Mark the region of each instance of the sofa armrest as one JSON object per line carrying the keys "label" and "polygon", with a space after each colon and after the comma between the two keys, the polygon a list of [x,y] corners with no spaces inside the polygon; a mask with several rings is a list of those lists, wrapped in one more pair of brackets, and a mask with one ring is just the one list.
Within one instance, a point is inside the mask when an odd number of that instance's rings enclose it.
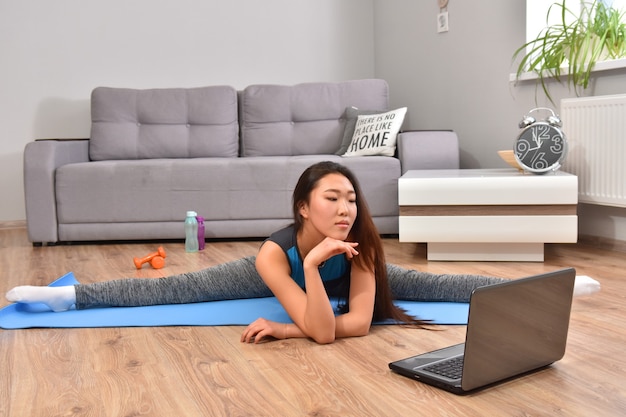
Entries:
{"label": "sofa armrest", "polygon": [[448,131],[438,130],[436,131],[407,131],[399,133],[397,142],[398,152],[398,157],[401,163],[402,174],[409,170],[440,169],[457,169],[460,167],[459,156],[459,148],[458,137],[454,131]]}
{"label": "sofa armrest", "polygon": [[55,183],[55,175],[56,169],[66,164],[89,161],[88,150],[89,141],[85,139],[76,139],[72,140],[38,140],[27,144],[24,151],[24,186],[28,239],[35,244],[57,242],[58,236]]}

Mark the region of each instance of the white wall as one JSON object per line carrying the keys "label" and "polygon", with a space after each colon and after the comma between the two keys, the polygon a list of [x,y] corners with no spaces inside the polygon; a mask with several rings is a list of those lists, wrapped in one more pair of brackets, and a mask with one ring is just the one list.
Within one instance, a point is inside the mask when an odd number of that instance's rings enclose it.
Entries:
{"label": "white wall", "polygon": [[374,50],[372,1],[356,0],[119,0],[98,1],[81,0],[0,0],[0,191],[0,221],[24,220],[25,216],[23,196],[22,158],[25,144],[36,138],[67,137],[88,137],[90,124],[89,95],[95,86],[108,86],[138,88],[185,87],[225,84],[239,89],[254,83],[292,84],[313,81],[338,81],[374,77]]}
{"label": "white wall", "polygon": [[[450,0],[448,8],[449,18],[449,32],[439,34],[436,30],[436,17],[439,9],[436,1],[395,0],[374,0],[376,63],[376,76],[387,80],[390,84],[392,105],[408,105],[410,116],[407,127],[412,129],[451,128],[459,134],[461,146],[461,164],[463,168],[500,168],[508,166],[496,155],[498,150],[511,148],[519,130],[517,126],[523,115],[537,105],[553,107],[539,90],[537,97],[534,81],[514,85],[509,82],[509,74],[516,71],[512,61],[512,53],[525,42],[525,0],[509,0],[505,1],[479,0],[466,1]],[[626,209],[583,205],[579,209],[579,234],[626,241]],[[626,69],[598,73],[586,94],[598,95],[626,93]],[[556,104],[563,97],[574,96],[566,87],[552,84]]]}

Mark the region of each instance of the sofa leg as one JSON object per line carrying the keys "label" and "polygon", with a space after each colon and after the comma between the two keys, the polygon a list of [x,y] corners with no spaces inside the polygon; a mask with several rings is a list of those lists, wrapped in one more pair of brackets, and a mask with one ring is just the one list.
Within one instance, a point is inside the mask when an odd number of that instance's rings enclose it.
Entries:
{"label": "sofa leg", "polygon": [[32,245],[33,247],[52,246],[58,246],[59,244],[59,242],[33,242]]}

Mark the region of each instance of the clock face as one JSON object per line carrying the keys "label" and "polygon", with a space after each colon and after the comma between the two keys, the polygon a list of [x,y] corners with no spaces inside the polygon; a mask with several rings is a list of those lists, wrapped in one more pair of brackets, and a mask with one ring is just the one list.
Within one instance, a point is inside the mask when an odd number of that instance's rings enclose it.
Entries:
{"label": "clock face", "polygon": [[565,156],[567,150],[567,146],[563,132],[558,128],[542,121],[526,127],[521,133],[515,142],[514,151],[516,159],[520,165],[529,171],[537,173],[541,173],[546,172],[560,168],[562,160]]}

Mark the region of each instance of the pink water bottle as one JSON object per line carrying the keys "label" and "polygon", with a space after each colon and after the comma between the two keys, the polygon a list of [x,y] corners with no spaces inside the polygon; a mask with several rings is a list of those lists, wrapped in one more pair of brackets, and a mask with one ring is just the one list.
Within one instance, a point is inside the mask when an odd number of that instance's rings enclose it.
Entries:
{"label": "pink water bottle", "polygon": [[197,221],[198,227],[197,226],[198,232],[197,236],[198,240],[198,250],[203,250],[205,247],[205,232],[204,219],[201,215],[196,217]]}

